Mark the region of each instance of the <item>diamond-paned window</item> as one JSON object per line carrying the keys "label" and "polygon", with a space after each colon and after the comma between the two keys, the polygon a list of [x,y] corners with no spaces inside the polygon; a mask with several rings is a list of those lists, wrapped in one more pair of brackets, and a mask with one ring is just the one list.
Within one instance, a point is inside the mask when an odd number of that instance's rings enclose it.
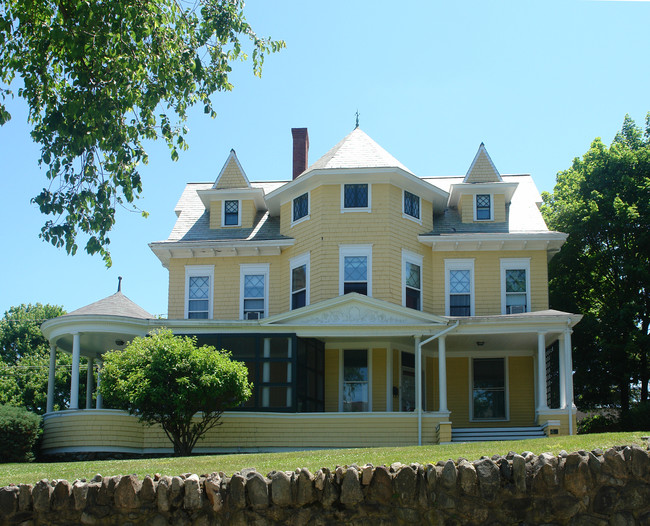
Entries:
{"label": "diamond-paned window", "polygon": [[491,196],[488,194],[477,194],[476,197],[476,220],[491,220]]}
{"label": "diamond-paned window", "polygon": [[344,184],[344,208],[368,208],[368,184]]}
{"label": "diamond-paned window", "polygon": [[470,271],[466,269],[449,270],[449,294],[450,316],[467,316],[471,315],[471,282]]}
{"label": "diamond-paned window", "polygon": [[293,201],[293,220],[294,222],[308,215],[309,209],[308,192],[297,197]]}
{"label": "diamond-paned window", "polygon": [[404,213],[416,219],[420,219],[420,197],[407,191],[404,191]]}
{"label": "diamond-paned window", "polygon": [[406,272],[405,295],[406,307],[412,308],[417,310],[421,310],[421,270],[420,266],[406,261]]}
{"label": "diamond-paned window", "polygon": [[224,203],[224,225],[229,226],[237,226],[239,223],[239,200],[225,200]]}
{"label": "diamond-paned window", "polygon": [[193,276],[189,278],[188,307],[188,319],[208,319],[209,307],[209,301],[210,279],[208,276]]}
{"label": "diamond-paned window", "polygon": [[356,292],[362,294],[367,295],[367,283],[368,277],[367,275],[368,265],[366,256],[346,256],[344,259],[344,294],[351,292]]}
{"label": "diamond-paned window", "polygon": [[244,319],[259,319],[264,317],[265,309],[265,275],[244,275]]}

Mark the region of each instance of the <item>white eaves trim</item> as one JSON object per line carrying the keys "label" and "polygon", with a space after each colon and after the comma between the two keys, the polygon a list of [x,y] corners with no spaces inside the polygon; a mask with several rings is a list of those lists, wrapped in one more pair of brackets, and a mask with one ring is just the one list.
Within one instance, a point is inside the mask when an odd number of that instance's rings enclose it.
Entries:
{"label": "white eaves trim", "polygon": [[517,182],[492,182],[488,183],[454,183],[450,185],[450,189],[447,207],[458,207],[461,195],[492,194],[504,194],[506,204],[510,204],[515,191],[520,183]]}

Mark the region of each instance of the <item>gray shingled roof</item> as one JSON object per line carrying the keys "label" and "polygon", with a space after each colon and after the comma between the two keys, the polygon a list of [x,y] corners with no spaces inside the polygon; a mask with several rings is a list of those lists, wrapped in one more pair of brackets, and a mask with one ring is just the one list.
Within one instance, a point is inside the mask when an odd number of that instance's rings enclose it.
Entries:
{"label": "gray shingled roof", "polygon": [[[176,206],[178,218],[167,241],[173,242],[186,241],[258,241],[292,239],[280,234],[280,217],[270,217],[265,211],[260,211],[256,214],[252,228],[242,228],[210,229],[209,214],[196,191],[210,189],[212,185],[208,183],[188,183]],[[285,182],[252,184],[253,187],[261,187],[267,192]]]}
{"label": "gray shingled roof", "polygon": [[304,172],[305,173],[321,169],[343,169],[366,168],[392,168],[397,167],[409,173],[413,173],[359,128],[356,128]]}
{"label": "gray shingled roof", "polygon": [[152,319],[154,317],[120,292],[118,292],[110,296],[66,314],[65,316],[86,315],[101,315],[122,316],[145,319]]}

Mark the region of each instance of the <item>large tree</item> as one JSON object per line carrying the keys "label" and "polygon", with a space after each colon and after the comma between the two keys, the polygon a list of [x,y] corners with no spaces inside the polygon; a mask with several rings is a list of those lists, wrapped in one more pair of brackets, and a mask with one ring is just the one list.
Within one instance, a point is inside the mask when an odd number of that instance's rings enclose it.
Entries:
{"label": "large tree", "polygon": [[[0,404],[5,404],[24,407],[38,414],[46,413],[47,397],[50,348],[39,327],[45,320],[66,314],[61,306],[35,304],[25,304],[11,307],[0,321]],[[67,407],[69,401],[71,370],[71,355],[57,350],[57,367],[55,371],[54,408],[58,410]]]}
{"label": "large tree", "polygon": [[11,118],[2,100],[14,90],[28,104],[32,138],[41,146],[39,164],[45,166],[48,184],[35,199],[42,213],[53,216],[41,229],[41,237],[71,253],[76,253],[79,232],[88,238],[84,249],[91,254],[99,252],[110,266],[108,234],[114,224],[116,207],[128,202],[132,207],[142,188],[138,164],[147,162],[146,141],[162,138],[170,148],[172,160],[185,148],[187,110],[198,103],[210,117],[216,115],[211,98],[215,92],[232,90],[228,75],[233,61],[246,58],[245,48],[251,50],[254,74],[260,75],[265,53],[278,51],[285,43],[257,37],[245,19],[242,0],[199,0],[187,3],[180,0],[93,1],[83,0],[4,0],[0,5],[0,125]]}
{"label": "large tree", "polygon": [[647,400],[650,369],[648,364],[650,315],[650,113],[643,131],[626,115],[622,128],[609,148],[597,137],[584,157],[574,159],[571,168],[558,174],[553,194],[544,193],[543,214],[550,228],[568,233],[569,238],[562,250],[550,263],[550,298],[554,308],[584,313],[585,317],[575,330],[575,388],[578,401],[586,405],[616,404],[625,412],[630,406],[632,385],[641,385],[641,400]]}
{"label": "large tree", "polygon": [[125,408],[131,413],[139,416],[140,421],[147,425],[160,424],[173,445],[175,454],[181,456],[189,455],[197,442],[209,430],[219,424],[223,411],[238,406],[251,396],[252,387],[247,378],[248,373],[244,364],[233,360],[227,351],[218,351],[210,346],[197,347],[195,338],[174,336],[170,330],[165,329],[151,333],[147,338],[136,338],[123,350],[111,351],[103,355],[102,381],[99,389],[109,405]]}

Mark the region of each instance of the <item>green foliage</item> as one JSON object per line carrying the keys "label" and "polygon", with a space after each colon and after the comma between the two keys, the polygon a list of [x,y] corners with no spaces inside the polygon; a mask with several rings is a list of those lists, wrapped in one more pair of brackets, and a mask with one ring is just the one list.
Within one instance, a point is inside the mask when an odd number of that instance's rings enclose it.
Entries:
{"label": "green foliage", "polygon": [[[147,338],[136,338],[122,351],[111,351],[103,355],[102,381],[99,388],[107,402],[139,416],[141,422],[150,425],[159,423],[172,442],[176,455],[189,455],[198,440],[210,429],[217,425],[224,410],[240,405],[251,396],[252,388],[247,379],[247,369],[243,363],[231,360],[230,353],[216,350],[208,345],[197,348],[195,338],[174,336],[169,329],[153,332]],[[203,413],[199,421],[192,418],[198,413]]]}
{"label": "green foliage", "polygon": [[23,408],[0,405],[0,463],[15,462],[27,462],[34,460],[34,448],[41,431],[41,417]]}
{"label": "green foliage", "polygon": [[254,75],[260,76],[265,54],[281,50],[285,42],[257,37],[244,17],[242,0],[201,0],[189,3],[172,0],[107,1],[5,0],[0,6],[0,126],[11,118],[1,100],[11,95],[11,85],[19,86],[17,94],[28,103],[32,137],[41,147],[40,164],[46,167],[47,185],[34,201],[43,213],[55,217],[46,222],[41,231],[41,237],[72,254],[76,252],[79,232],[88,237],[85,249],[90,254],[99,252],[110,267],[108,233],[114,224],[116,207],[138,198],[142,190],[138,164],[148,162],[144,141],[162,139],[168,146],[174,161],[185,148],[187,110],[198,103],[210,117],[216,116],[211,98],[214,93],[233,89],[228,77],[232,62],[247,59],[243,45],[251,46]]}
{"label": "green foliage", "polygon": [[[66,314],[61,306],[36,304],[25,304],[11,307],[0,321],[0,404],[7,404],[24,407],[38,414],[43,414],[46,412],[50,345],[41,333],[40,326],[45,320]],[[55,410],[67,407],[70,390],[71,366],[71,355],[57,350],[57,366],[55,374]]]}
{"label": "green foliage", "polygon": [[577,422],[578,434],[586,434],[610,432],[615,432],[620,431],[620,425],[617,420],[618,419],[599,414],[586,417]]}
{"label": "green foliage", "polygon": [[620,424],[621,431],[642,431],[646,432],[650,431],[650,401],[633,405],[627,413],[621,415]]}
{"label": "green foliage", "polygon": [[584,407],[618,404],[624,412],[630,405],[630,383],[642,382],[642,399],[647,399],[647,388],[650,370],[648,364],[650,307],[650,113],[643,133],[627,115],[620,131],[609,148],[599,139],[594,140],[588,152],[581,158],[574,159],[571,168],[558,174],[553,194],[544,193],[543,215],[551,229],[568,233],[569,237],[561,252],[552,259],[549,268],[549,289],[551,306],[556,309],[584,313],[584,320],[576,326],[574,335],[575,391],[578,404]]}

